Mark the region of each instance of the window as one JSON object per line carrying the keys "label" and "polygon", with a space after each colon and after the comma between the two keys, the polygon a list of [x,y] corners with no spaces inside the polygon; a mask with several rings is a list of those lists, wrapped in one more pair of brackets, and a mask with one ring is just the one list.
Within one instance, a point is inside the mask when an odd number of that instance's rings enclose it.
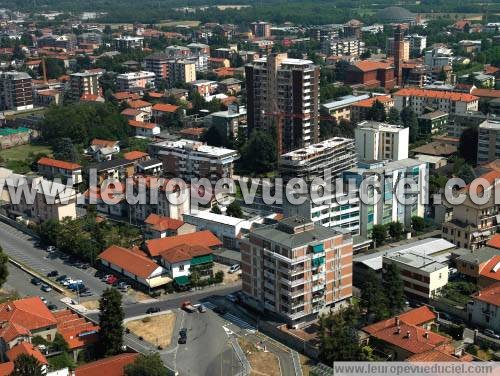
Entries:
{"label": "window", "polygon": [[179,265],[179,270],[184,270],[185,266],[186,265],[183,264]]}

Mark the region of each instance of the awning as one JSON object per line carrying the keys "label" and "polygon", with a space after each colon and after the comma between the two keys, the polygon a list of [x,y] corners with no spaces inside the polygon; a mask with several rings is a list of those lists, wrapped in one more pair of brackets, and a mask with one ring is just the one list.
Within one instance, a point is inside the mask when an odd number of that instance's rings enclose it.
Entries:
{"label": "awning", "polygon": [[175,283],[179,286],[184,286],[189,284],[190,282],[188,277],[186,276],[179,276],[174,278]]}
{"label": "awning", "polygon": [[190,265],[198,265],[202,264],[209,263],[213,262],[213,257],[210,253],[209,255],[206,255],[193,258],[190,262]]}

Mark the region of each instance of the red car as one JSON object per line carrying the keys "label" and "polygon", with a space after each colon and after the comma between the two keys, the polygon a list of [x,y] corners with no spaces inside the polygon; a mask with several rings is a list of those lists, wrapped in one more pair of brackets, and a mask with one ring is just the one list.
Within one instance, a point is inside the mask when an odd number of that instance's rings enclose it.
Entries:
{"label": "red car", "polygon": [[111,285],[118,281],[118,278],[116,276],[112,275],[108,277],[106,281],[107,284]]}

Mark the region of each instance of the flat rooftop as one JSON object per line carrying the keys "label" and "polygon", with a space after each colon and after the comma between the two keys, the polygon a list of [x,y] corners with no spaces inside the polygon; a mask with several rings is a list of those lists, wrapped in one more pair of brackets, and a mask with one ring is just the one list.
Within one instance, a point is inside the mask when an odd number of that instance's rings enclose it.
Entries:
{"label": "flat rooftop", "polygon": [[299,149],[290,152],[285,154],[281,155],[281,160],[305,160],[315,156],[325,151],[339,146],[351,144],[355,141],[353,139],[336,137],[330,139]]}
{"label": "flat rooftop", "polygon": [[164,146],[165,148],[180,149],[193,150],[205,154],[217,157],[231,156],[237,154],[236,150],[219,147],[210,146],[205,144],[201,142],[183,139],[173,141],[167,140],[152,144],[154,146]]}
{"label": "flat rooftop", "polygon": [[409,252],[398,252],[387,256],[384,256],[385,258],[405,265],[411,267],[416,268],[422,271],[430,273],[436,271],[449,267],[445,264],[441,263],[437,261],[432,257],[431,257],[417,253]]}

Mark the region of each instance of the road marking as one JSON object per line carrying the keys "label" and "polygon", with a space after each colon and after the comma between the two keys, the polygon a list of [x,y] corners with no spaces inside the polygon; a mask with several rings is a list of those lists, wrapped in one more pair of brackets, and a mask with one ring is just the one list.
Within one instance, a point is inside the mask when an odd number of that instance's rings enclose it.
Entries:
{"label": "road marking", "polygon": [[216,308],[216,305],[210,302],[203,302],[202,304],[208,309],[212,309],[212,310]]}
{"label": "road marking", "polygon": [[250,324],[243,320],[235,316],[230,313],[225,313],[227,314],[223,315],[223,318],[240,327],[244,329],[255,330],[256,328]]}

